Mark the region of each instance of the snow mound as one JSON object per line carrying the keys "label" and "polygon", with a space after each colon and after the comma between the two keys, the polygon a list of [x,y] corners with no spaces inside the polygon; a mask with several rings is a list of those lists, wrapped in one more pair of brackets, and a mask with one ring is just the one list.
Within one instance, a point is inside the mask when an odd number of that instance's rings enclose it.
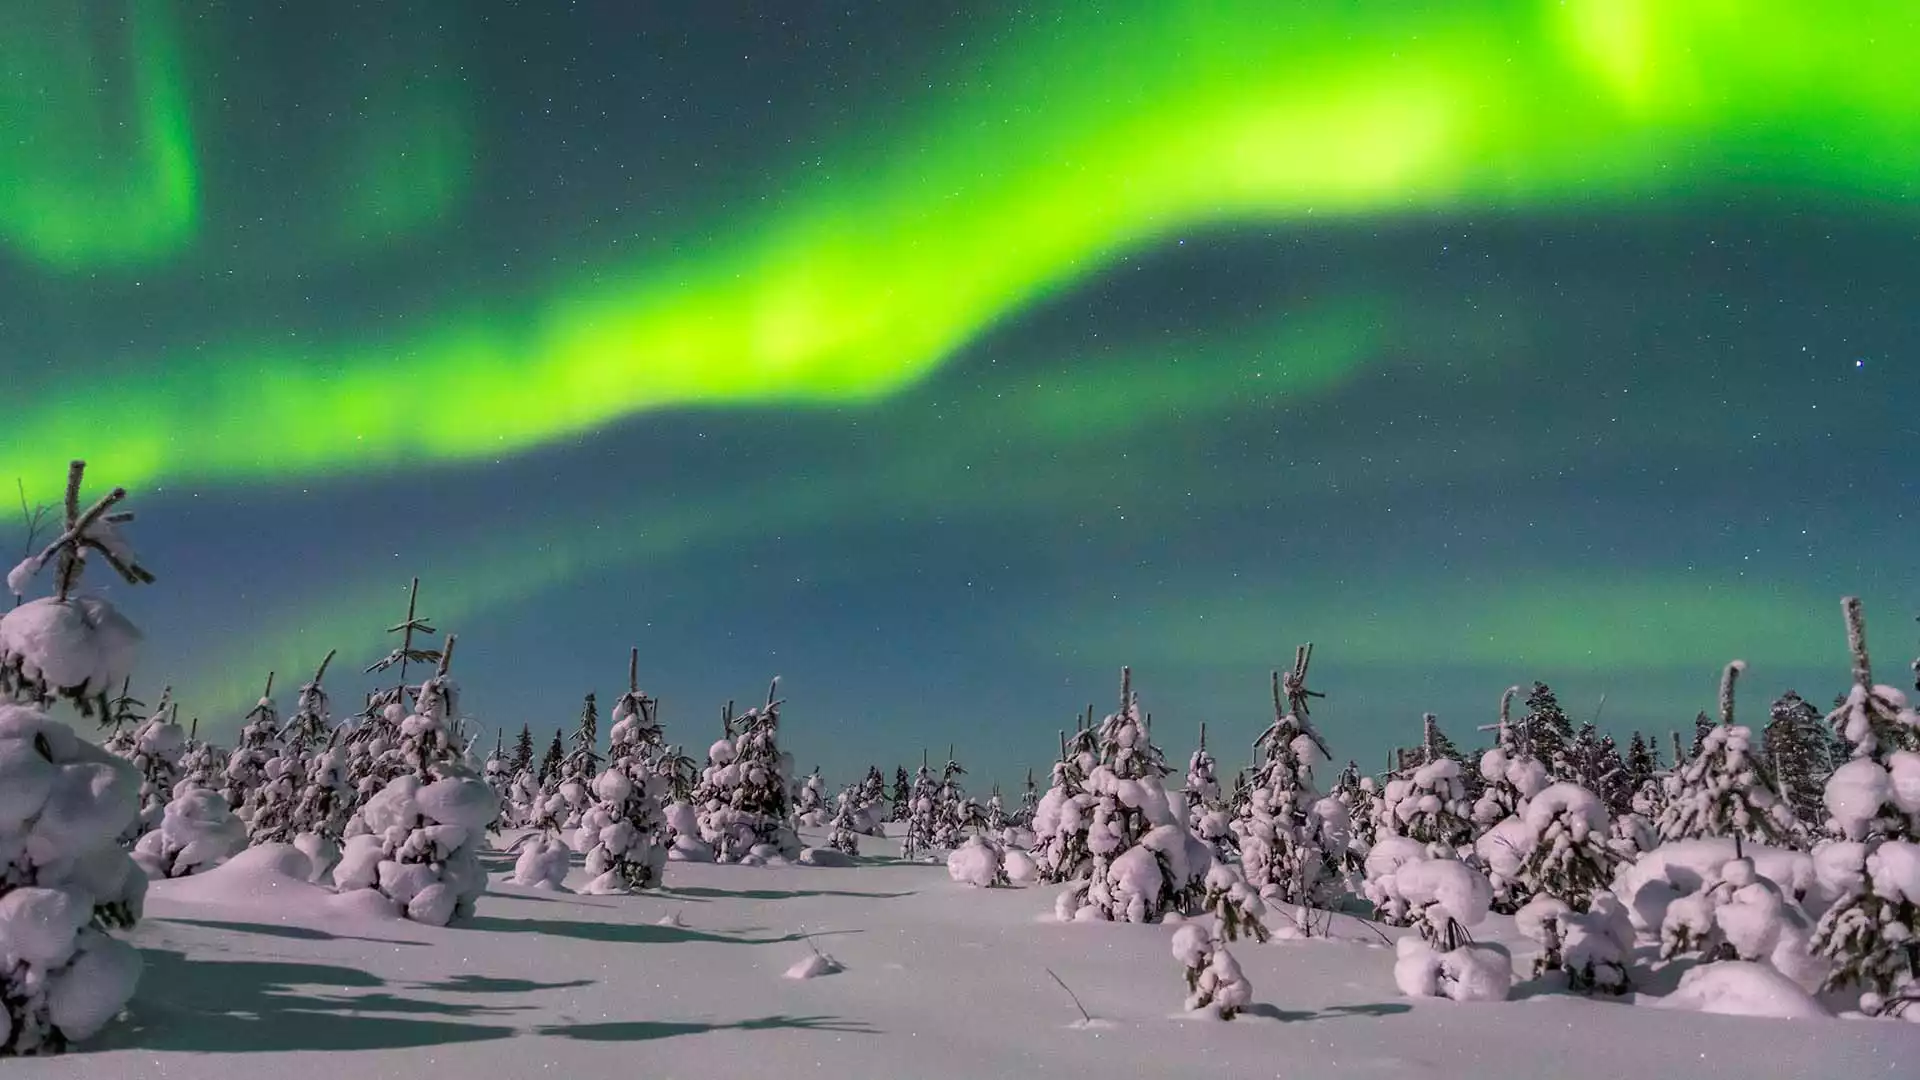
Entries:
{"label": "snow mound", "polygon": [[982,837],[975,836],[949,854],[947,861],[948,872],[953,881],[981,888],[988,888],[1004,882],[1002,874],[1001,851],[996,845]]}
{"label": "snow mound", "polygon": [[566,845],[558,840],[531,834],[523,842],[510,882],[517,885],[556,890],[561,889],[569,868],[571,852]]}
{"label": "snow mound", "polygon": [[842,868],[857,866],[857,861],[854,857],[833,848],[808,847],[803,849],[797,859],[800,864],[809,866]]}
{"label": "snow mound", "polygon": [[796,962],[785,971],[784,977],[799,980],[812,979],[841,972],[845,969],[838,961],[827,955],[815,952]]}
{"label": "snow mound", "polygon": [[1675,992],[1655,1003],[1662,1008],[1689,1009],[1708,1013],[1786,1019],[1811,1019],[1828,1017],[1829,1013],[1801,987],[1778,971],[1764,964],[1730,960],[1701,965],[1684,975]]}
{"label": "snow mound", "polygon": [[1026,887],[1039,883],[1039,870],[1037,862],[1028,851],[1020,847],[1012,847],[1007,849],[1003,865],[1009,884],[1020,887]]}

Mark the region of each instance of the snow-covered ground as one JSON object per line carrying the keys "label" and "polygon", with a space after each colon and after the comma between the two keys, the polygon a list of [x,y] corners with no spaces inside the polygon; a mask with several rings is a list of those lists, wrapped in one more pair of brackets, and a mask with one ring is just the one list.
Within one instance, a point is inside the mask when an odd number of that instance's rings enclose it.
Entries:
{"label": "snow-covered ground", "polygon": [[[686,1078],[1118,1076],[1596,1078],[1913,1076],[1920,1070],[1920,1025],[1856,1020],[1771,1020],[1720,1016],[1516,989],[1515,1000],[1489,1005],[1403,997],[1393,982],[1394,951],[1357,919],[1336,919],[1336,940],[1240,942],[1232,947],[1253,985],[1253,1007],[1230,1024],[1181,1014],[1185,983],[1169,948],[1174,926],[1057,923],[1053,888],[979,890],[953,882],[944,866],[900,864],[894,843],[864,838],[860,867],[668,865],[665,890],[646,896],[581,896],[506,885],[513,857],[489,851],[490,888],[473,919],[445,929],[403,921],[278,874],[259,848],[212,875],[153,884],[145,919],[131,935],[148,964],[129,1016],[68,1057],[7,1061],[6,1077],[167,1078],[273,1080],[457,1077]],[[817,947],[845,968],[816,978],[796,978]],[[1507,918],[1476,929],[1525,953]],[[1089,1026],[1047,968],[1074,989],[1095,1021]],[[568,885],[586,883],[577,859]]]}

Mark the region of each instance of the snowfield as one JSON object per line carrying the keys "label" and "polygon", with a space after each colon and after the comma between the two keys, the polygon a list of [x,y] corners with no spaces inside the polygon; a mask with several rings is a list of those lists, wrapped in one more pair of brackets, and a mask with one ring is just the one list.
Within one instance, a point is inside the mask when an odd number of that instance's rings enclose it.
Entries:
{"label": "snowfield", "polygon": [[[1746,1018],[1563,994],[1520,981],[1507,1003],[1406,998],[1394,985],[1395,950],[1358,919],[1337,917],[1334,940],[1237,941],[1231,948],[1252,985],[1252,1005],[1232,1023],[1182,1013],[1185,983],[1169,948],[1177,926],[1056,922],[1053,887],[983,890],[953,881],[944,865],[900,863],[894,840],[865,839],[859,866],[669,864],[657,895],[587,896],[508,884],[514,861],[497,840],[482,856],[490,881],[473,919],[442,928],[390,917],[381,906],[304,883],[286,849],[256,849],[211,874],[152,884],[144,920],[128,935],[148,964],[128,1015],[68,1056],[7,1061],[7,1078],[87,1077],[91,1080],[461,1077],[671,1078],[1172,1076],[1579,1078],[1692,1077],[1912,1077],[1920,1067],[1920,1025],[1888,1021]],[[1533,950],[1506,918],[1491,915],[1475,934],[1510,947],[1524,976]],[[1674,992],[1688,964],[1656,971],[1643,1004]],[[1071,986],[1095,1020],[1088,1025],[1047,968]],[[566,884],[577,889],[589,880],[576,856]]]}

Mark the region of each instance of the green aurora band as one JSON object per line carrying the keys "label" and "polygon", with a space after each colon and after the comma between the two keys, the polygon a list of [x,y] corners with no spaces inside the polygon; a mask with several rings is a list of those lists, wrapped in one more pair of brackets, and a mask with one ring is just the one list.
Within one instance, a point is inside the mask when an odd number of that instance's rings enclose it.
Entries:
{"label": "green aurora band", "polygon": [[[1211,223],[1564,205],[1582,199],[1692,198],[1711,185],[1910,205],[1920,158],[1920,115],[1909,63],[1920,51],[1920,14],[1902,0],[1827,6],[1723,0],[1580,0],[1571,3],[1281,4],[1268,0],[1138,5],[1124,21],[1083,3],[1028,20],[983,64],[957,73],[947,92],[863,127],[863,139],[825,147],[749,214],[716,209],[690,238],[519,297],[492,297],[378,340],[257,341],[165,354],[76,398],[47,380],[25,388],[34,408],[0,435],[0,475],[49,476],[81,445],[103,472],[131,485],[164,479],[250,480],[374,471],[412,457],[454,461],[492,457],[664,407],[871,401],[916,381],[989,326],[1132,249]],[[92,111],[74,82],[55,80],[42,109],[18,109],[22,87],[73,62],[23,56],[22,39],[68,40],[55,15],[35,14],[36,34],[12,36],[0,123],[59,153],[0,157],[0,230],[22,251],[58,267],[156,258],[185,241],[196,217],[189,126],[176,91],[172,39],[159,22],[138,21],[139,123],[131,148],[96,135],[60,136]],[[395,423],[386,393],[397,381],[434,387],[439,419]],[[92,159],[103,154],[130,164],[96,176]]]}

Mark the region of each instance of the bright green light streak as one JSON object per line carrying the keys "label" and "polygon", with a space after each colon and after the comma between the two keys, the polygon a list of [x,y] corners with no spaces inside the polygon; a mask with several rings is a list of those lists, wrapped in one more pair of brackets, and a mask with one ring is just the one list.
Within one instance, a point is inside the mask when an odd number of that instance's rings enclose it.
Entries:
{"label": "bright green light streak", "polygon": [[[381,469],[410,458],[488,458],[666,406],[870,401],[912,382],[992,324],[1130,249],[1206,223],[1543,204],[1753,184],[1910,203],[1920,160],[1920,113],[1908,67],[1920,50],[1920,21],[1905,0],[1829,5],[1702,0],[1338,5],[1247,0],[1134,5],[1123,20],[1098,5],[1064,4],[950,91],[869,134],[885,145],[834,147],[771,208],[724,222],[713,245],[664,248],[637,265],[608,267],[520,304],[449,313],[389,340],[253,344],[167,357],[100,396],[72,397],[44,384],[29,415],[0,438],[0,474],[51,475],[80,445],[108,471],[133,483],[166,477],[255,479]],[[93,422],[111,404],[112,428]]]}
{"label": "bright green light streak", "polygon": [[[1158,433],[1208,416],[1224,418],[1295,395],[1314,393],[1361,367],[1388,334],[1380,306],[1359,300],[1302,305],[1300,312],[1239,332],[1230,340],[1189,340],[1086,358],[934,401],[912,398],[860,420],[861,440],[832,452],[833,466],[804,486],[775,479],[692,500],[638,498],[620,515],[586,531],[564,521],[489,529],[410,568],[430,587],[436,624],[456,631],[492,610],[528,599],[564,582],[622,565],[649,564],[670,577],[681,559],[758,534],[771,519],[791,535],[935,512],[945,516],[1055,513],[1091,498],[1075,455],[1090,450],[1106,454],[1117,439],[1146,445]],[[297,599],[292,610],[263,614],[227,641],[156,634],[158,652],[178,641],[183,653],[152,658],[168,667],[184,700],[250,703],[262,671],[295,668],[335,646],[374,654],[382,647],[380,611],[395,602],[393,581],[328,581],[323,592]],[[1011,445],[1034,465],[1016,470],[972,470]],[[1245,491],[1237,486],[1221,497],[1238,501]],[[212,670],[187,670],[218,657]]]}
{"label": "bright green light streak", "polygon": [[1088,605],[1026,628],[1028,647],[1050,651],[1067,639],[1087,653],[1142,656],[1142,662],[1202,669],[1255,669],[1275,662],[1279,649],[1311,637],[1333,663],[1379,670],[1446,667],[1520,672],[1548,670],[1660,671],[1714,665],[1739,656],[1758,667],[1804,668],[1811,660],[1836,657],[1829,613],[1834,597],[1757,584],[1658,573],[1599,576],[1490,569],[1483,583],[1396,578],[1379,582],[1349,581],[1336,593],[1310,578],[1238,585],[1233,594],[1131,595],[1126,602],[1132,610],[1151,612],[1154,633],[1120,627],[1105,603]]}
{"label": "bright green light streak", "polygon": [[[95,26],[99,5],[31,0],[0,3],[0,242],[60,269],[143,262],[178,250],[192,238],[197,221],[193,138],[171,3],[161,0],[126,5],[125,28]],[[105,43],[116,32],[126,34],[124,48]]]}

